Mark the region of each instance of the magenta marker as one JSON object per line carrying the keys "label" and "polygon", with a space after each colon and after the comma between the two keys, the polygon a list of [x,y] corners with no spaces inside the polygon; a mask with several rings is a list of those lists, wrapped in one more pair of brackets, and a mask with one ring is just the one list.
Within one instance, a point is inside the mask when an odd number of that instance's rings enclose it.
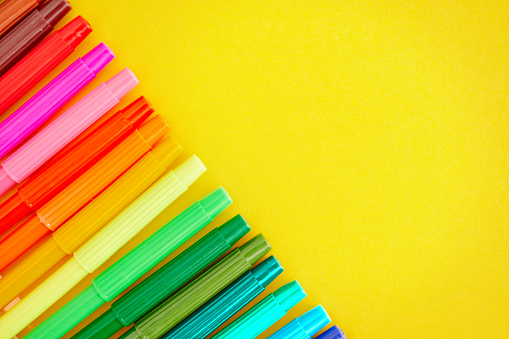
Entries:
{"label": "magenta marker", "polygon": [[68,143],[118,103],[120,99],[139,83],[130,69],[126,68],[110,79],[93,90],[18,149],[3,161],[0,170],[0,196],[15,185],[22,182]]}
{"label": "magenta marker", "polygon": [[114,57],[112,51],[102,42],[83,57],[79,58],[31,98],[0,124],[0,159],[22,142],[61,108],[66,103],[75,95],[96,77],[97,73],[103,69]]}

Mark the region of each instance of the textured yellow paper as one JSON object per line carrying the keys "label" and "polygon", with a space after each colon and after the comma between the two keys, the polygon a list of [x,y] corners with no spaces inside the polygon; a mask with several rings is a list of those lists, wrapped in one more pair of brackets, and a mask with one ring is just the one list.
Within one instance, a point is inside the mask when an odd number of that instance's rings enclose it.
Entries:
{"label": "textured yellow paper", "polygon": [[[95,31],[52,76],[102,40],[118,55],[87,91],[128,65],[142,81],[121,106],[143,94],[170,123],[188,154],[196,153],[209,168],[201,180],[135,238],[39,319],[43,319],[89,284],[94,277],[195,200],[222,184],[236,202],[189,243],[240,212],[253,227],[253,234],[263,232],[286,271],[268,290],[297,278],[309,296],[266,334],[320,303],[350,338],[509,338],[509,36],[509,1],[288,1],[126,0],[122,1],[72,0],[73,9],[62,24],[79,14],[89,20]],[[104,311],[103,307],[80,326]]]}

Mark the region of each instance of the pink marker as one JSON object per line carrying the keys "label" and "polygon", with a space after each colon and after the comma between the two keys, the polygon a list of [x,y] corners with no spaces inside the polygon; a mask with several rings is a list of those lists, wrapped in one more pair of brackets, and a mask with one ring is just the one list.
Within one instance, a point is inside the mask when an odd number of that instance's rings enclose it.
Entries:
{"label": "pink marker", "polygon": [[103,43],[101,43],[82,58],[79,58],[0,124],[0,159],[26,139],[31,134],[52,116],[66,103],[76,94],[95,78],[98,72],[104,68],[114,57],[112,51]]}
{"label": "pink marker", "polygon": [[6,159],[2,163],[0,170],[0,195],[24,180],[55,154],[105,113],[119,103],[119,100],[138,84],[138,80],[130,70],[126,68],[104,83],[98,86],[60,116],[44,129],[23,145]]}

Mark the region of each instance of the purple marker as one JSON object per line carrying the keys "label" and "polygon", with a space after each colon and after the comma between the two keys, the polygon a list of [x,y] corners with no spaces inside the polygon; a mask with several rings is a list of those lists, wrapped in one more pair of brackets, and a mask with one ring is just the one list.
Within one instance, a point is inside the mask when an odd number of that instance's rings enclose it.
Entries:
{"label": "purple marker", "polygon": [[334,325],[334,326],[330,328],[326,331],[324,332],[320,335],[314,338],[317,339],[346,339],[346,337],[342,331],[338,326]]}
{"label": "purple marker", "polygon": [[79,58],[25,103],[0,124],[0,159],[21,143],[54,114],[75,95],[96,77],[97,73],[105,67],[114,57],[112,51],[103,43],[101,43],[84,56]]}

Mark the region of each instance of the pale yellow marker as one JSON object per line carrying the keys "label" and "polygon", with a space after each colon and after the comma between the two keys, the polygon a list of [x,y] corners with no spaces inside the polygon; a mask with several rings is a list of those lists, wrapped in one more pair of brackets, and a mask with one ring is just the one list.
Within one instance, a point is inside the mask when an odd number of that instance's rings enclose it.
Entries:
{"label": "pale yellow marker", "polygon": [[0,338],[11,338],[22,330],[89,274],[93,272],[105,262],[119,249],[139,232],[170,204],[188,189],[190,185],[205,172],[206,168],[197,156],[193,155],[174,170],[164,176],[116,217],[78,249],[74,253],[72,257],[47,279],[10,310],[10,311],[0,318]]}

